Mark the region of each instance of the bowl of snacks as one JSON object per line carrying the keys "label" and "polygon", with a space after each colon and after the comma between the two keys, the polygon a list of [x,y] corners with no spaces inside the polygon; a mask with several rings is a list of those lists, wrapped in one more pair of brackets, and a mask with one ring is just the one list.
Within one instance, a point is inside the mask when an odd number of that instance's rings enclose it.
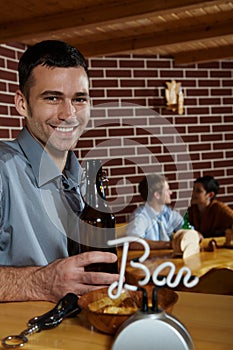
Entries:
{"label": "bowl of snacks", "polygon": [[[118,329],[122,324],[126,320],[137,311],[142,308],[142,300],[143,296],[141,291],[135,291],[123,290],[118,299],[111,299],[108,295],[108,288],[101,288],[87,293],[80,297],[79,302],[79,306],[83,309],[87,310],[87,316],[90,323],[98,330],[105,333],[114,335]],[[178,294],[172,290],[166,288],[162,288],[157,291],[158,307],[171,314],[174,305],[178,299]],[[151,306],[151,300],[152,288],[155,286],[146,286],[145,288],[147,292],[149,301],[148,305]]]}

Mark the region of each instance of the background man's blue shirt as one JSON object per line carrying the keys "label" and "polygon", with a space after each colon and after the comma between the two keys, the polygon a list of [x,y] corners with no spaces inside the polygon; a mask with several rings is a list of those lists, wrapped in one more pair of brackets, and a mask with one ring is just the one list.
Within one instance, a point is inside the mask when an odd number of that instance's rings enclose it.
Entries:
{"label": "background man's blue shirt", "polygon": [[158,240],[166,241],[170,241],[172,234],[181,228],[183,224],[183,217],[177,212],[172,209],[166,205],[164,205],[160,213],[156,212],[147,202],[145,204],[136,209],[132,215],[130,222],[127,227],[127,235],[132,235],[151,240],[160,241]]}

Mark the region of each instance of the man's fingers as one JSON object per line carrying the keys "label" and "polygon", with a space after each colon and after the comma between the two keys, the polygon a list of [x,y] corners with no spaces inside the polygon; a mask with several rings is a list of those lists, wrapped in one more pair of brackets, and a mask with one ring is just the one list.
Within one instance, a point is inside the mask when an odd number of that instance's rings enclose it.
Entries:
{"label": "man's fingers", "polygon": [[92,251],[83,253],[80,254],[72,257],[76,260],[77,266],[81,267],[82,266],[86,266],[93,263],[112,263],[116,261],[117,260],[117,256],[115,254],[108,252],[95,251]]}

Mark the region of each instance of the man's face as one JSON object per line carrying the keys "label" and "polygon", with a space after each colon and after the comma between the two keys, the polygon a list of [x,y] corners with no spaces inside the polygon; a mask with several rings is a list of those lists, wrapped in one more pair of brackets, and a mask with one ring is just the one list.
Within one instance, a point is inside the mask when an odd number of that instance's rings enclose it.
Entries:
{"label": "man's face", "polygon": [[171,196],[172,192],[169,187],[169,185],[167,181],[166,182],[165,180],[164,185],[162,192],[161,192],[159,200],[160,204],[170,204],[171,202]]}
{"label": "man's face", "polygon": [[211,195],[212,197],[212,191],[211,193],[207,193],[202,183],[195,183],[193,189],[191,201],[191,204],[206,205],[208,205],[210,201]]}
{"label": "man's face", "polygon": [[66,151],[75,147],[78,140],[87,125],[90,115],[89,87],[87,74],[82,67],[63,68],[57,67],[51,68],[44,66],[37,66],[32,72],[34,80],[29,92],[29,99],[28,104],[21,92],[21,102],[24,103],[24,112],[23,114],[26,118],[26,124],[32,136],[40,142],[44,147],[48,146],[60,151]]}

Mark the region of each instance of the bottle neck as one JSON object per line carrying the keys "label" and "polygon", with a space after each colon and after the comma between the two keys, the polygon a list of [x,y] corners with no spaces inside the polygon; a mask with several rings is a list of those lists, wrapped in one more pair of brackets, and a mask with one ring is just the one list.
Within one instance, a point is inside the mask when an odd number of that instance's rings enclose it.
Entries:
{"label": "bottle neck", "polygon": [[85,201],[87,205],[95,209],[102,210],[106,209],[107,208],[106,197],[103,183],[102,170],[102,165],[100,160],[87,160],[86,163],[86,197]]}

